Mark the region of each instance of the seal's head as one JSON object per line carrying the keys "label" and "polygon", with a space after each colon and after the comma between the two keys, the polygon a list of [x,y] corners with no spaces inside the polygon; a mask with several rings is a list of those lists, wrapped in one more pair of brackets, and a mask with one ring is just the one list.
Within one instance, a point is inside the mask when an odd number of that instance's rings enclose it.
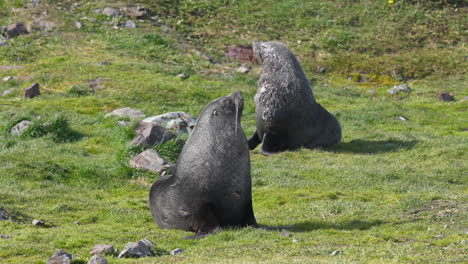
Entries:
{"label": "seal's head", "polygon": [[279,42],[273,41],[267,42],[252,42],[253,51],[254,55],[261,64],[271,63],[275,63],[291,59],[295,57],[288,47],[283,44]]}

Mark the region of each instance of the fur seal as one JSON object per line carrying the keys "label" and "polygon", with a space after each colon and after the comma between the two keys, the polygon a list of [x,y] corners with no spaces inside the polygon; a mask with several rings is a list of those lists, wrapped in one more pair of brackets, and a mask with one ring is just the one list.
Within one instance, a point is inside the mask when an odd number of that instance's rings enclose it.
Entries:
{"label": "fur seal", "polygon": [[248,141],[249,146],[251,150],[262,142],[261,153],[267,155],[286,150],[292,150],[302,147],[310,148],[325,147],[338,143],[341,139],[341,126],[335,117],[319,104],[315,100],[310,83],[297,59],[287,46],[279,42],[273,41],[269,42],[253,42],[253,49],[255,56],[262,65],[262,70],[258,89],[255,97],[256,111],[256,130],[253,135]]}
{"label": "fur seal", "polygon": [[202,237],[223,227],[232,226],[257,226],[253,211],[252,202],[250,164],[249,150],[246,137],[240,125],[240,117],[242,113],[244,101],[241,92],[237,91],[228,96],[219,98],[209,103],[202,111],[193,132],[183,148],[172,175],[163,176],[152,184],[149,196],[149,207],[155,223],[161,228],[168,229],[177,229],[196,232],[194,238]]}

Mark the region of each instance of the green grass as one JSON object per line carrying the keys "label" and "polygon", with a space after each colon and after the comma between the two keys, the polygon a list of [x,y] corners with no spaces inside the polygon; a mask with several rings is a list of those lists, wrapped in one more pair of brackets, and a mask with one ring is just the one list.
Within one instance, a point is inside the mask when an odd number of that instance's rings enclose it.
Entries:
{"label": "green grass", "polygon": [[[136,260],[107,257],[110,263],[460,263],[466,262],[467,218],[467,130],[466,71],[466,22],[466,8],[458,1],[431,1],[432,5],[416,1],[396,1],[393,6],[384,1],[140,1],[153,15],[158,15],[169,31],[148,20],[137,22],[138,29],[111,29],[125,19],[111,19],[93,12],[95,8],[126,5],[126,1],[93,2],[84,0],[70,12],[72,2],[61,1],[62,10],[57,10],[56,1],[44,1],[36,10],[28,7],[29,1],[0,1],[0,26],[19,20],[29,24],[32,15],[48,10],[48,19],[57,23],[57,29],[48,33],[33,31],[31,36],[8,40],[9,47],[0,47],[0,67],[13,65],[23,67],[1,71],[1,77],[11,75],[17,78],[0,84],[0,92],[13,88],[13,93],[0,98],[0,206],[12,216],[10,220],[0,222],[0,234],[12,235],[12,239],[0,239],[0,263],[43,263],[60,247],[74,255],[74,263],[86,263],[95,244],[110,244],[121,250],[127,242],[149,238],[162,256]],[[243,91],[245,106],[242,122],[246,135],[250,136],[255,128],[253,97],[256,91],[259,67],[255,66],[247,76],[236,73],[237,63],[224,58],[227,45],[272,39],[283,41],[299,56],[309,77],[315,81],[314,92],[318,101],[338,118],[343,128],[343,141],[330,149],[289,151],[270,157],[263,157],[257,149],[251,152],[254,213],[259,224],[271,226],[295,225],[289,231],[292,237],[281,237],[279,231],[249,228],[225,230],[201,240],[179,240],[189,232],[159,229],[153,222],[148,207],[148,188],[159,176],[127,167],[128,160],[142,150],[128,146],[133,136],[132,127],[118,126],[116,117],[104,118],[105,114],[114,109],[127,106],[141,110],[148,116],[182,110],[196,116],[210,100],[237,90]],[[182,146],[177,139],[154,148],[174,163]],[[9,128],[25,118],[35,123],[22,137],[9,135]],[[387,89],[406,81],[414,91],[406,98],[388,95]],[[22,99],[23,89],[34,82],[40,83],[41,95],[33,99]],[[445,91],[455,94],[455,102],[439,102],[435,95]],[[195,51],[209,55],[223,64],[211,64]],[[45,220],[47,228],[32,227],[32,219]],[[181,255],[170,256],[169,251],[179,247],[185,250]],[[73,23],[79,20],[85,25],[81,30],[74,28]],[[342,250],[338,256],[329,256],[336,249]],[[325,73],[317,73],[317,67],[325,67]],[[179,73],[187,75],[187,79],[176,78]],[[408,121],[398,120],[403,115]]]}

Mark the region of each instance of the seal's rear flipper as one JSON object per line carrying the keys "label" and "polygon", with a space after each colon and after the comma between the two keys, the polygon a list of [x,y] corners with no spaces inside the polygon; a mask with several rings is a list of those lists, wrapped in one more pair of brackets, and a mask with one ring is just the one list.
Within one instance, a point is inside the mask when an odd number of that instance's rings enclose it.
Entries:
{"label": "seal's rear flipper", "polygon": [[256,148],[261,142],[260,137],[259,139],[258,133],[256,130],[250,139],[248,139],[248,145],[250,150],[252,150]]}
{"label": "seal's rear flipper", "polygon": [[287,140],[287,136],[278,134],[266,133],[265,132],[263,139],[263,141],[261,149],[261,153],[266,156],[269,156],[281,151],[287,148],[287,142],[284,140]]}

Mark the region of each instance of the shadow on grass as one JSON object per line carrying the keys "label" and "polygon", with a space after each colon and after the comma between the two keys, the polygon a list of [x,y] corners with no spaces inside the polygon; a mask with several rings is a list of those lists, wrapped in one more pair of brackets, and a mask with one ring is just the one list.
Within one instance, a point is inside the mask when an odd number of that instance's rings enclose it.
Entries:
{"label": "shadow on grass", "polygon": [[355,153],[366,154],[381,153],[390,152],[402,149],[410,149],[414,147],[418,142],[417,140],[405,141],[397,140],[393,140],[373,141],[357,139],[349,142],[341,142],[334,146],[324,149],[327,151],[338,153]]}
{"label": "shadow on grass", "polygon": [[326,222],[305,222],[296,224],[292,229],[293,231],[298,232],[307,232],[320,229],[325,229],[348,230],[367,230],[375,226],[379,226],[385,224],[386,222],[379,220],[366,221],[358,220],[351,220],[346,222],[338,223],[334,223],[334,224]]}

